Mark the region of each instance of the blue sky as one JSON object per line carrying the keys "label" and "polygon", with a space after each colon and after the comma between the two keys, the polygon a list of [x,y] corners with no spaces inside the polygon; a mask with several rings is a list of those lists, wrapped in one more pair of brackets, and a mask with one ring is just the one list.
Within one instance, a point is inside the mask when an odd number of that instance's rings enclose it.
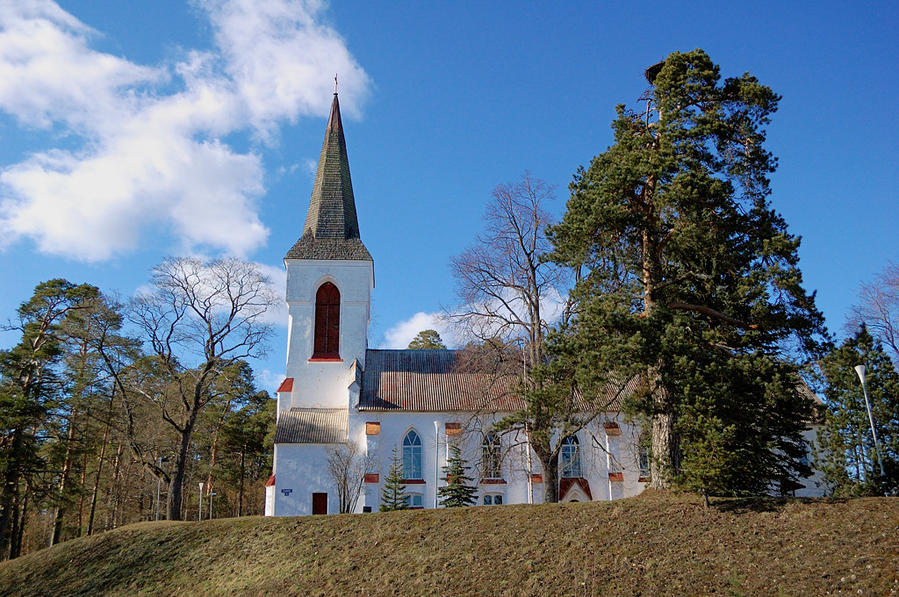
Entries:
{"label": "blue sky", "polygon": [[[334,72],[339,73],[343,115],[362,237],[375,259],[376,278],[370,344],[397,347],[456,300],[448,264],[479,232],[484,206],[496,184],[517,181],[525,170],[557,187],[555,213],[562,214],[572,173],[609,145],[615,104],[633,103],[646,88],[642,70],[675,50],[705,49],[727,77],[749,71],[784,97],[769,129],[769,147],[780,160],[771,201],[802,240],[801,263],[808,289],[815,289],[831,330],[839,334],[860,285],[899,257],[897,178],[899,120],[896,116],[899,9],[892,3],[567,3],[412,3],[219,0],[122,2],[99,0],[61,2],[20,0],[0,6],[0,318],[7,319],[40,281],[59,276],[129,295],[147,281],[150,268],[168,254],[240,255],[265,265],[277,278],[283,255],[300,234],[326,122]],[[269,357],[256,365],[261,384],[274,384],[284,369],[286,332],[280,324]],[[16,341],[6,333],[0,346]]]}

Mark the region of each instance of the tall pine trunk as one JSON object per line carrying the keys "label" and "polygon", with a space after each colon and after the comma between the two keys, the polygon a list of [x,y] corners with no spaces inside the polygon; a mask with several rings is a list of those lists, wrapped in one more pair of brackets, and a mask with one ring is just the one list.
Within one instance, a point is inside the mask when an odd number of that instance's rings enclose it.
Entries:
{"label": "tall pine trunk", "polygon": [[13,544],[14,528],[18,507],[18,499],[20,476],[19,455],[23,448],[23,431],[20,426],[14,430],[9,452],[13,456],[7,464],[3,480],[2,494],[0,494],[0,559],[9,559],[11,555],[11,549]]}
{"label": "tall pine trunk", "polygon": [[66,437],[66,446],[62,471],[60,477],[57,494],[57,503],[55,509],[53,529],[49,542],[50,546],[54,545],[59,542],[63,525],[63,521],[66,510],[64,506],[65,494],[72,465],[73,457],[74,433],[74,421],[77,415],[77,408],[72,412],[69,422]]}

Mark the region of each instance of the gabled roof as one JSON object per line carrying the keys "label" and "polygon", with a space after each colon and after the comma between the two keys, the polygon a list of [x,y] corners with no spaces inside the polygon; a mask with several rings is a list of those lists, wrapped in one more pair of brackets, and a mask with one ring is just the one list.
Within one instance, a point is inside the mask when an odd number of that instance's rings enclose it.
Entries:
{"label": "gabled roof", "polygon": [[[467,359],[464,351],[456,350],[367,350],[359,411],[466,412],[513,412],[524,408],[524,401],[514,392],[518,379],[517,375],[499,374],[492,371],[480,361]],[[607,411],[617,411],[620,407],[620,397],[634,391],[639,379],[635,377],[626,384],[624,388],[608,386],[598,404],[608,404]],[[590,407],[584,402],[583,411]]]}
{"label": "gabled roof", "polygon": [[449,350],[367,350],[362,391],[360,397],[359,410],[400,410],[426,412],[471,411],[514,411],[524,407],[521,399],[513,394],[515,379],[511,376],[496,376],[463,367],[459,357],[461,351]]}
{"label": "gabled roof", "polygon": [[306,219],[301,237],[287,253],[285,259],[373,260],[360,239],[358,222],[337,93],[335,93],[324,139]]}
{"label": "gabled roof", "polygon": [[301,409],[295,408],[288,411],[281,412],[277,421],[274,443],[344,443],[347,438],[347,409]]}

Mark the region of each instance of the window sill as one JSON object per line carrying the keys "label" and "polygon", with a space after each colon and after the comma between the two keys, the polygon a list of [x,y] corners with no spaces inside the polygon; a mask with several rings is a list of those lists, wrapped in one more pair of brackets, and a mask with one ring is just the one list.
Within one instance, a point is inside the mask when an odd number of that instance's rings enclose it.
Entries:
{"label": "window sill", "polygon": [[314,356],[307,361],[309,362],[344,362],[339,356],[334,357],[330,356]]}
{"label": "window sill", "polygon": [[403,479],[402,483],[408,485],[425,485],[426,481],[422,479]]}

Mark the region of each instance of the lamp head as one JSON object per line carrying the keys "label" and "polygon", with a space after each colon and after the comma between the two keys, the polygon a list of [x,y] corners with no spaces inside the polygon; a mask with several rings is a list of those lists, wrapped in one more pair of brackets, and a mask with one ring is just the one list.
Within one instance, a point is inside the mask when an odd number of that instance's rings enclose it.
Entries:
{"label": "lamp head", "polygon": [[865,366],[863,365],[858,365],[854,367],[854,368],[860,380],[863,385],[865,384]]}

